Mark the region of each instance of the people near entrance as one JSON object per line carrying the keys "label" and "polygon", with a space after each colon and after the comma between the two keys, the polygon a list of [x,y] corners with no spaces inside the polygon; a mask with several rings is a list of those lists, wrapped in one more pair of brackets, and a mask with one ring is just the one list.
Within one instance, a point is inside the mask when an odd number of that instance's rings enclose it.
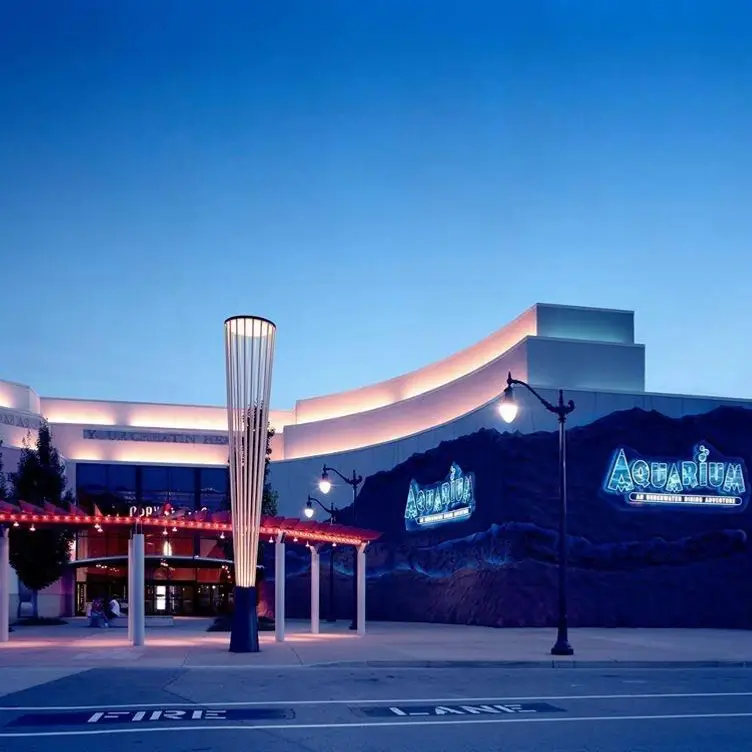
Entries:
{"label": "people near entrance", "polygon": [[112,621],[122,615],[120,604],[117,598],[113,597],[107,604],[103,598],[97,598],[92,601],[87,612],[90,627],[101,628],[106,628],[111,626]]}
{"label": "people near entrance", "polygon": [[90,603],[88,614],[90,627],[99,628],[104,628],[109,627],[109,622],[105,610],[104,602],[102,598],[96,598]]}
{"label": "people near entrance", "polygon": [[121,612],[120,604],[117,598],[113,597],[109,602],[108,613],[108,617],[110,621],[122,615]]}

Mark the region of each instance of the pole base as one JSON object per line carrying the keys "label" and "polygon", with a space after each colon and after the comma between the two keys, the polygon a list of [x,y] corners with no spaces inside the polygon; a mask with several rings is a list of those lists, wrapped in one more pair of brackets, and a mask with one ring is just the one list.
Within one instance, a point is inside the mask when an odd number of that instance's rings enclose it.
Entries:
{"label": "pole base", "polygon": [[260,652],[259,642],[257,608],[256,588],[235,586],[234,591],[234,610],[232,618],[232,625],[229,651],[235,653]]}
{"label": "pole base", "polygon": [[568,641],[566,637],[559,637],[550,651],[552,655],[561,656],[570,656],[574,654],[574,650]]}

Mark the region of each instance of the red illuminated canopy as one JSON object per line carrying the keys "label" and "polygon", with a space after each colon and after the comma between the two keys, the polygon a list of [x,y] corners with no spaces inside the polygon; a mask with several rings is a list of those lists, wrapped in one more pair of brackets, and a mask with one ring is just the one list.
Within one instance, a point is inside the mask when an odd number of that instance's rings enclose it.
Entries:
{"label": "red illuminated canopy", "polygon": [[[188,530],[233,534],[230,512],[209,512],[205,510],[185,513],[169,511],[153,516],[124,516],[97,514],[90,515],[72,504],[68,510],[45,502],[44,509],[21,501],[18,506],[5,502],[0,502],[0,523],[72,526],[98,525],[102,527],[140,526],[144,528]],[[261,520],[260,535],[275,537],[282,534],[288,537],[298,538],[301,543],[337,543],[345,545],[358,545],[376,540],[381,536],[380,532],[334,524],[280,517],[264,516]]]}

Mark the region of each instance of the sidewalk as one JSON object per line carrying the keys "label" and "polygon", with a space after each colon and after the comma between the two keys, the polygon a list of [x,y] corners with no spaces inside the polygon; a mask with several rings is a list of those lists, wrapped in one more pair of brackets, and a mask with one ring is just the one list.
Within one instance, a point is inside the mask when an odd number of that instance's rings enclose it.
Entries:
{"label": "sidewalk", "polygon": [[177,619],[174,627],[148,629],[145,647],[133,648],[128,644],[126,626],[104,630],[87,629],[84,619],[71,619],[67,625],[48,627],[16,627],[8,644],[0,644],[0,669],[60,670],[66,673],[110,665],[131,668],[239,669],[311,667],[525,667],[699,667],[752,665],[752,631],[645,629],[607,629],[587,628],[570,630],[570,641],[576,653],[571,657],[552,657],[549,651],[555,640],[555,629],[495,629],[469,626],[413,623],[370,623],[364,638],[350,632],[345,621],[333,625],[322,623],[322,635],[310,635],[307,622],[288,622],[285,643],[276,643],[273,633],[262,633],[260,654],[229,654],[229,633],[207,633],[208,619]]}

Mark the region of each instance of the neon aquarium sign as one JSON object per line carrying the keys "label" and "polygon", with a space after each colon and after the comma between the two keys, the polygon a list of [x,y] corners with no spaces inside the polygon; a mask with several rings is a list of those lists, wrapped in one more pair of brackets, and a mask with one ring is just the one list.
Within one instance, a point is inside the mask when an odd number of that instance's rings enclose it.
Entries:
{"label": "neon aquarium sign", "polygon": [[646,459],[625,448],[619,448],[614,453],[602,488],[605,493],[622,497],[631,506],[674,506],[739,509],[745,504],[748,494],[748,478],[743,460],[722,457],[705,441],[695,446],[692,458],[683,459],[653,460]]}
{"label": "neon aquarium sign", "polygon": [[457,464],[453,463],[446,479],[437,483],[422,487],[414,479],[410,483],[404,516],[406,530],[413,531],[434,527],[451,522],[460,522],[469,519],[475,508],[474,488],[475,484],[474,473],[464,473]]}

